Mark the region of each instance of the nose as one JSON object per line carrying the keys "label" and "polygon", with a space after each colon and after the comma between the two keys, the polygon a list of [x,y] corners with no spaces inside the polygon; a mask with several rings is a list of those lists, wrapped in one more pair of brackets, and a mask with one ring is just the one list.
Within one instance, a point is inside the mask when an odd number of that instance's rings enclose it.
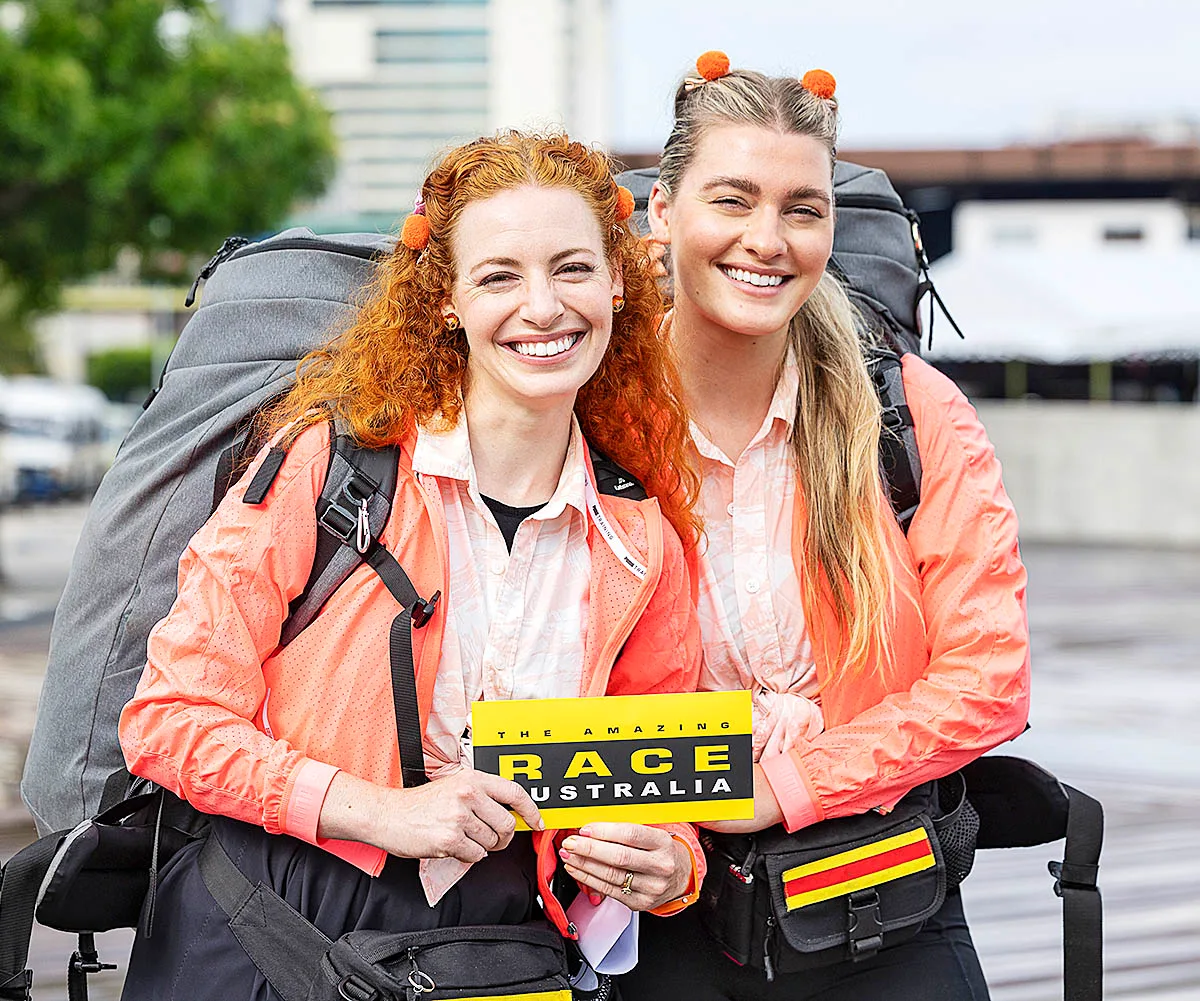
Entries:
{"label": "nose", "polygon": [[521,319],[533,326],[543,329],[549,328],[564,315],[564,308],[553,280],[546,276],[538,276],[530,279],[527,286],[528,291],[520,310]]}
{"label": "nose", "polygon": [[782,220],[778,212],[766,205],[753,211],[747,220],[741,241],[743,247],[761,259],[768,260],[776,257],[785,252],[786,246],[782,232]]}

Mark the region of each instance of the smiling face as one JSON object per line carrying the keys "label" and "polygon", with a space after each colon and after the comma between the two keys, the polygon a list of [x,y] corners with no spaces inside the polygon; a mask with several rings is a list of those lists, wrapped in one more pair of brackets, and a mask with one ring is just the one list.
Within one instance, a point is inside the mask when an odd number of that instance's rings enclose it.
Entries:
{"label": "smiling face", "polygon": [[465,393],[486,395],[492,402],[539,410],[554,405],[574,406],[575,395],[599,367],[609,343],[613,322],[612,299],[622,293],[621,279],[613,274],[605,255],[601,227],[588,203],[574,190],[527,185],[466,205],[457,221],[452,241],[456,278],[445,310],[458,314],[469,345]]}
{"label": "smiling face", "polygon": [[689,323],[748,336],[785,335],[787,326],[817,285],[831,254],[834,227],[830,152],[819,140],[806,136],[782,133],[761,126],[728,124],[709,127],[697,142],[696,152],[671,199],[656,185],[650,201],[650,217],[654,238],[671,246],[677,313]]}

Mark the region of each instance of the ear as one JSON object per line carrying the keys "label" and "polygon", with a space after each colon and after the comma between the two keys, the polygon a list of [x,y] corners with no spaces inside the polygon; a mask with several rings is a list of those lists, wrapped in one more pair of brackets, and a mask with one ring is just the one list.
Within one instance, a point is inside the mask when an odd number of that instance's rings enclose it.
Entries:
{"label": "ear", "polygon": [[452,313],[458,312],[457,311],[451,297],[446,297],[441,304],[440,311],[444,319]]}
{"label": "ear", "polygon": [[610,265],[612,276],[612,294],[615,296],[623,296],[624,292],[623,273],[619,262],[614,265]]}
{"label": "ear", "polygon": [[651,191],[648,201],[647,215],[653,239],[660,243],[670,244],[670,207],[666,193],[661,184],[656,181]]}

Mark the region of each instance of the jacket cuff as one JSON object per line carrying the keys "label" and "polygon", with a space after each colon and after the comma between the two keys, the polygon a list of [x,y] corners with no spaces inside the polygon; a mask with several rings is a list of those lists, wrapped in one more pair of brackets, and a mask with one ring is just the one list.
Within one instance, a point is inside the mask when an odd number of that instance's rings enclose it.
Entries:
{"label": "jacket cuff", "polygon": [[700,847],[695,827],[689,824],[660,825],[676,840],[682,843],[688,849],[691,863],[691,873],[683,895],[665,903],[649,912],[661,917],[669,916],[679,913],[697,900],[706,871],[706,859]]}
{"label": "jacket cuff", "polygon": [[824,819],[824,813],[810,784],[807,776],[793,757],[792,751],[760,758],[759,763],[783,814],[783,823],[789,833],[811,825]]}
{"label": "jacket cuff", "polygon": [[284,812],[281,832],[312,844],[317,844],[317,835],[321,810],[331,782],[340,769],[334,766],[307,758],[299,767],[293,779]]}

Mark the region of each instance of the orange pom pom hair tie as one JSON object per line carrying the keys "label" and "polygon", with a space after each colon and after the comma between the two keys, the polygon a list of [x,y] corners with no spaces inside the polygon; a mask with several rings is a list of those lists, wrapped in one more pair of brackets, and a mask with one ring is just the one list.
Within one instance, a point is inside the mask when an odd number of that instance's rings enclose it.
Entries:
{"label": "orange pom pom hair tie", "polygon": [[701,54],[696,61],[696,70],[703,79],[710,82],[726,75],[730,72],[730,59],[724,52],[717,50],[710,50]]}
{"label": "orange pom pom hair tie", "polygon": [[834,97],[836,89],[836,81],[832,74],[822,69],[814,69],[805,73],[801,81],[802,86],[816,97],[827,100]]}
{"label": "orange pom pom hair tie", "polygon": [[619,221],[627,221],[632,215],[635,208],[635,200],[633,194],[628,188],[618,185],[617,188],[616,211],[616,219]]}
{"label": "orange pom pom hair tie", "polygon": [[696,61],[696,71],[698,76],[685,78],[684,83],[685,92],[689,93],[709,82],[720,78],[730,73],[730,62],[728,57],[724,52],[717,50],[710,50],[701,54]]}
{"label": "orange pom pom hair tie", "polygon": [[420,194],[415,199],[413,212],[405,220],[402,227],[400,238],[402,244],[409,249],[418,253],[424,250],[428,244],[430,236],[430,228],[425,213],[425,206]]}

